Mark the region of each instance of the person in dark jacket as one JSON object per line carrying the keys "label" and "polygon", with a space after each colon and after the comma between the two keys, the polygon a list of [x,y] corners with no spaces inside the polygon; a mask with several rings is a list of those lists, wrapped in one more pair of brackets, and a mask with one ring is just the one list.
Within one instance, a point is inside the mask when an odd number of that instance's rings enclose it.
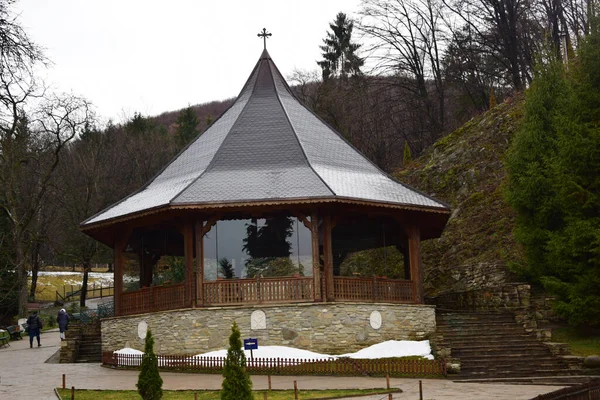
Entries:
{"label": "person in dark jacket", "polygon": [[61,341],[66,339],[65,338],[65,332],[67,329],[69,321],[69,317],[65,309],[63,308],[58,312],[57,319],[60,335]]}
{"label": "person in dark jacket", "polygon": [[28,330],[30,342],[30,348],[34,347],[33,346],[33,340],[35,336],[37,339],[38,347],[42,346],[41,345],[40,340],[40,331],[43,327],[42,322],[38,315],[37,311],[34,311],[29,317],[27,321],[28,326]]}

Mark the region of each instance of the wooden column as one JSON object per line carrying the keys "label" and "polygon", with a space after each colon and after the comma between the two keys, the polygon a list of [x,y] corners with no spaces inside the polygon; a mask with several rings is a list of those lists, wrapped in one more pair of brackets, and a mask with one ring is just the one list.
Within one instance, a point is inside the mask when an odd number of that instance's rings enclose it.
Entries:
{"label": "wooden column", "polygon": [[320,267],[319,244],[318,216],[318,214],[314,210],[311,215],[311,227],[312,249],[313,278],[314,296],[314,301],[322,301],[321,288]]}
{"label": "wooden column", "polygon": [[123,277],[125,260],[124,257],[124,251],[131,233],[131,229],[119,232],[121,235],[116,237],[114,251],[114,316],[121,316],[121,298],[123,290]]}
{"label": "wooden column", "polygon": [[184,236],[184,248],[185,270],[185,304],[191,307],[193,304],[192,294],[193,276],[193,264],[194,260],[193,255],[194,248],[193,231],[194,227],[193,227],[192,223],[186,223],[183,230]]}
{"label": "wooden column", "polygon": [[204,293],[203,289],[204,277],[204,248],[203,244],[204,228],[202,221],[197,221],[195,225],[195,235],[196,257],[196,263],[197,267],[196,276],[196,306],[201,307],[204,305]]}
{"label": "wooden column", "polygon": [[326,289],[325,298],[329,301],[334,301],[334,290],[333,283],[334,285],[333,266],[332,241],[331,235],[332,231],[331,216],[327,214],[323,216],[323,242],[324,264],[324,273],[326,284]]}
{"label": "wooden column", "polygon": [[409,225],[406,230],[408,237],[408,244],[411,280],[413,285],[413,299],[416,304],[424,304],[423,276],[420,247],[420,231],[418,227],[413,225]]}

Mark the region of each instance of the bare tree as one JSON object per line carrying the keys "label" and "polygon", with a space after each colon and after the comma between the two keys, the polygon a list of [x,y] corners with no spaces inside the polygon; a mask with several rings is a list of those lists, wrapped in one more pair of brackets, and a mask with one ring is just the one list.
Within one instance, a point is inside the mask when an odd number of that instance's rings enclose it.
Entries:
{"label": "bare tree", "polygon": [[443,28],[441,3],[437,0],[363,0],[360,12],[361,18],[359,28],[370,40],[371,44],[368,51],[375,62],[374,72],[389,76],[395,76],[394,84],[402,88],[404,93],[412,93],[412,99],[416,100],[416,106],[427,119],[429,133],[431,138],[430,142],[445,131],[445,83],[442,60],[447,34]]}

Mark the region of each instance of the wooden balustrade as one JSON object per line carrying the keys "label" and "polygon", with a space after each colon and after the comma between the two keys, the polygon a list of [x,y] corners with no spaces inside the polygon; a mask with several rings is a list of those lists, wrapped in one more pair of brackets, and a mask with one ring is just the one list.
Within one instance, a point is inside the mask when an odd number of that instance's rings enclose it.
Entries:
{"label": "wooden balustrade", "polygon": [[[205,306],[228,305],[310,302],[314,301],[314,281],[312,277],[272,277],[268,278],[244,279],[220,279],[216,281],[203,281],[203,298]],[[336,301],[364,301],[398,303],[414,303],[412,282],[407,280],[396,280],[379,277],[367,278],[347,277],[335,276],[333,292]],[[122,293],[121,315],[127,315],[184,308],[189,306],[185,304],[185,283],[173,285],[158,286]]]}
{"label": "wooden balustrade", "polygon": [[278,277],[276,278],[236,279],[221,279],[216,281],[204,282],[204,301],[206,305],[241,304],[282,303],[312,301],[314,298],[313,277]]}
{"label": "wooden balustrade", "polygon": [[403,303],[414,303],[412,285],[414,284],[409,280],[400,280],[388,279],[384,277],[363,278],[352,277],[334,276],[334,294],[335,300],[348,301],[369,301],[380,302]]}
{"label": "wooden balustrade", "polygon": [[185,286],[182,282],[181,284],[162,286],[157,286],[146,288],[131,292],[126,292],[122,293],[121,302],[121,315],[126,315],[183,308],[185,307]]}

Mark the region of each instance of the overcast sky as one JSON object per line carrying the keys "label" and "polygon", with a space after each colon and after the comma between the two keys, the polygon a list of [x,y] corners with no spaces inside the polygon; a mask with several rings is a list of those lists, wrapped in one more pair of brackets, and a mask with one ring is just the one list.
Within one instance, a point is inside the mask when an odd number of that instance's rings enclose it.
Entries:
{"label": "overcast sky", "polygon": [[55,90],[82,95],[92,102],[103,119],[119,122],[137,112],[147,115],[154,115],[195,104],[237,96],[262,51],[263,43],[257,36],[264,26],[274,35],[267,40],[267,49],[283,75],[288,78],[295,68],[309,70],[318,68],[316,61],[320,59],[319,46],[336,14],[341,11],[353,16],[358,9],[360,0],[211,0],[171,0],[20,0],[15,9],[20,15],[20,21],[32,39],[45,49],[45,53],[54,65],[42,74]]}

